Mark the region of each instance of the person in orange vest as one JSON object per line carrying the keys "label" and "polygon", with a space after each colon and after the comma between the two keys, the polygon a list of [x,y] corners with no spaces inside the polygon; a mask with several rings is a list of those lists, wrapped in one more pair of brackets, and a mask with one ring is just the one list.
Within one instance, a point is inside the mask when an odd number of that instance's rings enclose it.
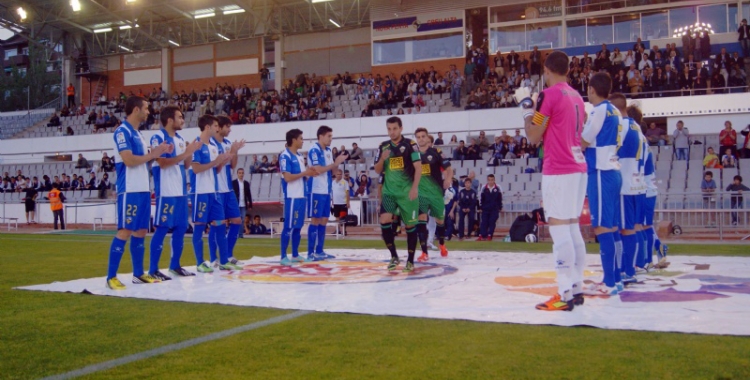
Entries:
{"label": "person in orange vest", "polygon": [[75,88],[71,82],[67,88],[67,103],[69,108],[75,108]]}
{"label": "person in orange vest", "polygon": [[59,189],[59,184],[56,183],[52,185],[52,190],[48,194],[46,198],[50,201],[50,208],[53,213],[54,221],[54,229],[57,230],[58,228],[58,220],[59,218],[61,229],[65,231],[65,224],[63,210],[63,203],[66,199],[63,193]]}

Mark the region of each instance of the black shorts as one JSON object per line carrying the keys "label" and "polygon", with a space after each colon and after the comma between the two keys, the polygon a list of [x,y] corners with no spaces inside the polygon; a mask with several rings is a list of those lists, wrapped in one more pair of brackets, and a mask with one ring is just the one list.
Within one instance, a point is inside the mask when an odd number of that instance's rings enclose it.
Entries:
{"label": "black shorts", "polygon": [[344,204],[342,205],[333,205],[332,210],[332,215],[337,218],[341,218],[342,216],[342,212],[346,215],[348,210],[347,206]]}
{"label": "black shorts", "polygon": [[36,203],[34,200],[26,200],[25,203],[25,211],[27,212],[31,212],[35,211],[35,207]]}

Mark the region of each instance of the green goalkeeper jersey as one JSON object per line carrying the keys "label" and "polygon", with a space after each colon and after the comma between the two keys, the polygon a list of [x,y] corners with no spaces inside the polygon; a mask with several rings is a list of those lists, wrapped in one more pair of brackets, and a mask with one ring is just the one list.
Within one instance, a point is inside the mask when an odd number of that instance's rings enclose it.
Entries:
{"label": "green goalkeeper jersey", "polygon": [[389,140],[380,144],[375,160],[378,162],[383,154],[390,155],[384,164],[384,175],[383,194],[390,195],[396,197],[407,197],[415,178],[415,173],[414,162],[421,162],[421,157],[416,144],[413,140],[402,137],[400,142],[396,144]]}
{"label": "green goalkeeper jersey", "polygon": [[432,147],[421,153],[422,171],[419,186],[419,197],[434,197],[443,198],[443,172],[450,167],[450,161],[443,159],[441,150]]}

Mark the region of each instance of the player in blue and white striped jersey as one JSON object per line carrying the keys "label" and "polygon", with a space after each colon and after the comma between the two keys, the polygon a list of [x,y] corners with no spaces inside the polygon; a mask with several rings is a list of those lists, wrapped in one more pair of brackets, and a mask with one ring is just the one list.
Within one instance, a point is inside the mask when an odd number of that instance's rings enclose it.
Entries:
{"label": "player in blue and white striped jersey", "polygon": [[612,86],[611,78],[605,73],[597,73],[590,80],[588,90],[589,101],[595,106],[588,118],[582,134],[582,143],[588,171],[587,193],[591,214],[592,225],[599,241],[602,264],[604,275],[603,283],[587,291],[589,294],[604,295],[616,295],[618,291],[616,280],[616,254],[615,235],[619,230],[619,223],[617,215],[619,208],[619,197],[622,181],[617,151],[621,143],[619,136],[621,116],[618,110],[607,100]]}
{"label": "player in blue and white striped jersey", "polygon": [[220,269],[233,269],[226,266],[228,262],[228,251],[226,239],[226,231],[224,211],[222,200],[218,195],[218,175],[223,174],[224,165],[231,160],[232,155],[228,153],[220,154],[217,146],[211,141],[212,137],[218,136],[219,132],[218,119],[211,115],[204,115],[199,118],[198,123],[201,133],[198,139],[203,145],[193,155],[191,166],[193,171],[193,177],[191,181],[195,193],[193,197],[193,213],[194,231],[192,240],[196,257],[198,273],[213,273],[210,262],[203,262],[203,250],[204,246],[202,238],[206,225],[211,223],[211,230],[215,229],[220,261]]}
{"label": "player in blue and white striped jersey", "polygon": [[192,276],[196,275],[181,267],[180,262],[184,244],[184,236],[188,226],[187,180],[185,168],[191,165],[193,153],[203,145],[200,141],[195,141],[189,144],[177,132],[182,130],[184,125],[184,118],[182,112],[176,106],[169,106],[162,109],[160,113],[160,119],[162,127],[151,139],[151,146],[155,147],[165,142],[174,146],[173,152],[163,154],[157,158],[152,166],[152,172],[154,180],[156,201],[156,214],[154,218],[154,225],[156,229],[151,241],[150,250],[150,263],[149,274],[153,277],[164,281],[172,279],[158,270],[158,266],[163,247],[163,243],[168,231],[172,228],[171,249],[171,256],[169,268],[169,272],[178,276]]}
{"label": "player in blue and white striped jersey", "polygon": [[[618,257],[619,271],[615,273],[616,277],[621,271],[621,280],[626,285],[637,281],[635,275],[635,266],[641,252],[645,252],[641,243],[641,236],[643,205],[643,199],[645,195],[645,185],[643,175],[643,169],[646,141],[637,123],[628,116],[623,116],[621,122],[621,128],[620,137],[621,145],[618,151],[618,159],[622,180],[622,185],[620,191],[620,205],[619,214],[622,239],[622,256]],[[626,115],[627,100],[623,94],[619,93],[610,94],[609,101],[622,115]]]}
{"label": "player in blue and white striped jersey", "polygon": [[340,165],[349,157],[343,153],[333,160],[330,147],[332,140],[332,129],[327,126],[320,126],[317,131],[317,140],[308,152],[308,164],[317,170],[318,176],[308,178],[307,187],[309,191],[308,201],[308,210],[311,220],[308,230],[308,260],[317,261],[336,258],[323,252],[326,230],[326,225],[330,216],[331,209],[332,179],[332,170]]}
{"label": "player in blue and white striped jersey", "polygon": [[[281,236],[281,265],[290,266],[295,262],[305,262],[304,258],[299,255],[299,246],[301,238],[301,229],[304,225],[307,199],[306,188],[306,178],[317,176],[317,171],[313,168],[307,168],[300,150],[304,143],[301,129],[291,129],[286,134],[286,148],[279,156],[282,189],[284,196],[284,224]],[[287,258],[287,250],[291,240],[292,248],[292,259]]]}
{"label": "player in blue and white striped jersey", "polygon": [[147,101],[140,97],[129,97],[125,105],[126,120],[114,131],[114,138],[117,180],[116,182],[118,231],[112,242],[110,249],[106,287],[115,290],[124,290],[125,287],[116,276],[127,239],[131,239],[130,249],[133,266],[133,283],[152,283],[161,281],[144,273],[143,262],[145,250],[144,239],[149,227],[150,216],[150,189],[147,163],[165,153],[172,153],[173,146],[165,142],[153,147],[149,151],[147,142],[137,129],[140,124],[146,121],[149,114]]}
{"label": "player in blue and white striped jersey", "polygon": [[[669,247],[660,241],[653,227],[653,222],[658,192],[656,184],[655,169],[655,158],[653,154],[646,143],[645,148],[646,153],[643,168],[645,191],[643,198],[643,223],[642,231],[645,247],[645,269],[653,268],[662,269],[667,267],[666,256]],[[642,120],[643,116],[642,111],[636,105],[632,105],[627,108],[628,116],[637,121]],[[656,250],[659,259],[658,263],[653,264],[653,251]]]}
{"label": "player in blue and white striped jersey", "polygon": [[[245,140],[243,140],[233,143],[227,138],[231,132],[232,120],[225,116],[218,116],[219,128],[219,132],[217,136],[212,138],[212,142],[218,147],[219,154],[228,153],[232,154],[232,160],[225,165],[222,171],[217,177],[218,196],[221,198],[224,209],[224,215],[226,219],[230,221],[228,232],[226,237],[229,260],[227,267],[234,269],[241,269],[240,262],[233,256],[233,251],[237,241],[242,224],[242,218],[245,216],[240,215],[240,209],[238,201],[234,192],[231,187],[233,169],[237,166],[238,152],[245,144]],[[213,267],[219,266],[216,256],[217,245],[216,230],[212,229],[209,233],[209,253],[211,262]]]}

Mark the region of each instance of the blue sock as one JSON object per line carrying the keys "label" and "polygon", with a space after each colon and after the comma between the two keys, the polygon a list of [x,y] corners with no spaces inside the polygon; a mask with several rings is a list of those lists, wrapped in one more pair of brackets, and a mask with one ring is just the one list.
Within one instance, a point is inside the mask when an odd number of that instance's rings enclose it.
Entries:
{"label": "blue sock", "polygon": [[638,249],[637,249],[635,258],[636,258],[635,262],[637,267],[644,268],[645,266],[645,249],[643,241],[644,241],[643,235],[641,231],[637,231],[636,234],[636,240],[638,245]]}
{"label": "blue sock", "polygon": [[654,238],[654,242],[653,249],[658,253],[658,257],[660,260],[662,256],[661,247],[661,242],[658,236],[654,231],[653,238]]}
{"label": "blue sock", "polygon": [[174,227],[173,229],[171,241],[171,251],[170,264],[169,269],[175,270],[181,267],[180,262],[181,257],[184,247],[184,236],[186,232],[187,228],[185,227]]}
{"label": "blue sock", "polygon": [[282,231],[281,238],[280,237],[281,243],[281,258],[282,260],[286,258],[287,258],[287,249],[289,245],[291,237],[291,234],[292,230],[285,225]]}
{"label": "blue sock", "polygon": [[120,262],[123,254],[126,241],[118,238],[114,236],[110,249],[109,261],[108,266],[107,279],[110,279],[116,277]]}
{"label": "blue sock", "polygon": [[318,253],[323,253],[323,249],[325,241],[326,233],[326,224],[318,226],[318,240],[315,252]]}
{"label": "blue sock", "polygon": [[615,245],[615,268],[614,275],[616,284],[622,282],[621,274],[623,270],[623,266],[622,262],[623,258],[623,249],[622,236],[619,230],[612,233]]}
{"label": "blue sock", "polygon": [[197,265],[200,266],[203,262],[204,245],[203,240],[203,236],[205,229],[205,225],[195,225],[194,228],[192,239]]}
{"label": "blue sock", "polygon": [[622,235],[623,245],[623,261],[622,259],[623,266],[622,270],[629,276],[634,276],[635,274],[634,262],[635,258],[637,245],[636,240],[637,240],[636,235]]}
{"label": "blue sock", "polygon": [[308,257],[314,254],[318,238],[319,240],[318,226],[311,223],[308,228]]}
{"label": "blue sock", "polygon": [[168,232],[168,227],[164,226],[157,227],[150,244],[150,257],[149,274],[155,273],[158,269],[159,262],[163,249],[163,243],[166,236]]}
{"label": "blue sock", "polygon": [[222,223],[211,227],[211,231],[215,231],[215,243],[216,243],[219,256],[219,263],[223,265],[227,263],[229,258],[228,246],[227,245],[226,226]]}
{"label": "blue sock", "polygon": [[295,228],[293,229],[292,230],[291,238],[292,248],[292,256],[294,257],[298,257],[299,255],[299,247],[301,239],[301,228]]}
{"label": "blue sock", "polygon": [[603,282],[609,287],[615,287],[615,279],[614,275],[615,269],[615,246],[613,234],[609,231],[608,233],[604,233],[597,236],[600,244],[600,252],[604,277]]}
{"label": "blue sock", "polygon": [[209,252],[209,258],[212,263],[216,261],[217,257],[216,253],[217,247],[217,242],[216,238],[217,230],[216,226],[212,225],[209,230],[208,238]]}
{"label": "blue sock", "polygon": [[130,250],[133,263],[133,272],[134,276],[138,277],[144,274],[144,267],[145,243],[145,238],[139,238],[131,235],[131,241]]}
{"label": "blue sock", "polygon": [[647,250],[648,244],[648,235],[646,231],[642,231],[641,230],[640,235],[641,240],[639,240],[640,248],[640,253],[642,258],[643,264],[643,268],[644,268],[648,265],[649,261],[648,248]]}
{"label": "blue sock", "polygon": [[242,225],[238,224],[230,224],[227,235],[227,239],[228,257],[233,257],[234,248],[239,237],[239,235]]}
{"label": "blue sock", "polygon": [[646,262],[649,263],[653,263],[653,258],[654,236],[653,231],[650,227],[649,229],[643,231],[643,232],[646,237],[646,256],[647,254]]}

